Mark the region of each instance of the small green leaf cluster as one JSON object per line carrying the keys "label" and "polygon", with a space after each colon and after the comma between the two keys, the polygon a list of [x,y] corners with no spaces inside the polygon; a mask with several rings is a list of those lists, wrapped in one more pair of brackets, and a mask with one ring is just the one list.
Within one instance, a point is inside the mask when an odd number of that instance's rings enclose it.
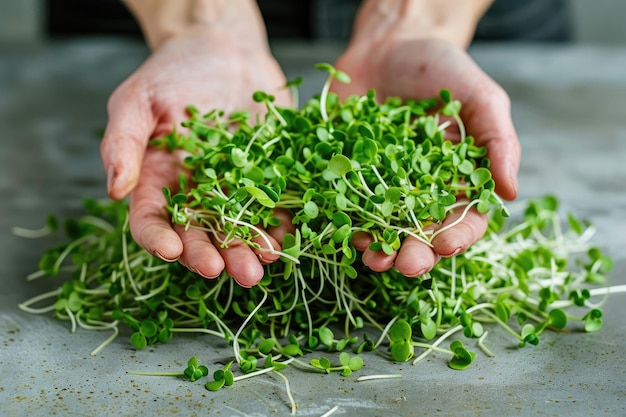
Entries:
{"label": "small green leaf cluster", "polygon": [[322,370],[327,373],[335,372],[339,372],[342,376],[346,377],[359,370],[363,367],[363,359],[359,356],[352,356],[346,352],[341,352],[339,355],[339,364],[332,364],[331,360],[326,357],[314,358],[310,359],[310,363],[314,368]]}
{"label": "small green leaf cluster", "polygon": [[208,382],[205,384],[205,388],[210,391],[218,391],[224,387],[228,387],[233,385],[235,378],[233,373],[230,368],[234,362],[231,361],[226,364],[223,369],[219,369],[213,373],[213,381]]}
{"label": "small green leaf cluster", "polygon": [[128,312],[124,312],[120,310],[115,310],[111,315],[112,318],[121,322],[126,323],[133,332],[130,337],[130,341],[133,347],[138,350],[143,350],[149,345],[157,343],[165,343],[173,337],[172,327],[174,326],[174,322],[171,318],[167,317],[168,312],[165,310],[160,310],[154,315],[150,315],[151,318],[147,318],[141,321],[135,319],[133,315]]}
{"label": "small green leaf cluster", "polygon": [[209,371],[208,367],[204,365],[200,365],[196,356],[193,356],[188,360],[187,367],[184,369],[183,374],[189,381],[193,382],[203,377],[208,375]]}

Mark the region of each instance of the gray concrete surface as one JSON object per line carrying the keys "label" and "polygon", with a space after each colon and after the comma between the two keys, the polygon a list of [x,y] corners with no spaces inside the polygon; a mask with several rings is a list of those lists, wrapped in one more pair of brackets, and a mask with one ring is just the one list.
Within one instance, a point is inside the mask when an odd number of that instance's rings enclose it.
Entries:
{"label": "gray concrete surface", "polygon": [[[28,241],[10,235],[12,226],[39,227],[50,212],[65,216],[78,213],[82,196],[103,196],[105,181],[98,154],[98,133],[105,123],[105,102],[110,91],[141,62],[146,52],[141,45],[101,39],[41,45],[0,46],[0,268],[0,416],[132,416],[140,414],[155,416],[288,416],[287,399],[282,381],[274,377],[257,378],[215,394],[198,385],[174,379],[130,376],[128,370],[159,369],[179,370],[188,356],[197,355],[212,364],[231,352],[222,342],[206,337],[176,337],[170,343],[139,352],[132,350],[122,337],[93,358],[88,353],[109,334],[80,331],[70,335],[67,323],[18,311],[16,303],[57,286],[53,279],[27,283],[24,277],[34,270],[41,252],[52,240]],[[465,372],[452,372],[437,354],[416,366],[392,364],[373,355],[366,360],[366,373],[402,373],[404,378],[377,384],[359,383],[333,375],[310,375],[293,368],[286,371],[302,416],[319,416],[338,405],[336,416],[513,416],[626,416],[626,325],[623,321],[626,295],[614,295],[604,305],[604,327],[599,334],[547,333],[539,346],[519,350],[505,333],[493,328],[489,341],[496,358],[482,357]],[[471,54],[511,94],[514,118],[522,144],[524,156],[520,174],[522,199],[554,193],[566,208],[598,225],[595,242],[616,259],[610,284],[626,284],[626,235],[622,216],[626,215],[626,103],[626,48],[607,48],[493,45],[474,47]],[[319,77],[310,67],[315,61],[332,61],[338,49],[331,47],[280,45],[275,50],[290,76],[303,75],[308,81],[303,95],[318,88]]]}

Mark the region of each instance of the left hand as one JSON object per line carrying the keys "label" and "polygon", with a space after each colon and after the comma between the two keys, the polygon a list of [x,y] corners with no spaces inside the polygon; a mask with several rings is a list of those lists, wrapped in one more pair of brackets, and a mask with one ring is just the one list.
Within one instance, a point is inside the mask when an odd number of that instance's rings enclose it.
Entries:
{"label": "left hand", "polygon": [[[253,114],[263,113],[263,107],[251,99],[252,91],[263,90],[275,94],[278,103],[289,105],[289,95],[282,87],[286,83],[282,71],[264,44],[250,41],[251,34],[238,34],[205,30],[170,38],[159,45],[142,65],[114,91],[109,100],[108,107],[109,118],[101,149],[102,159],[109,175],[108,190],[111,198],[120,199],[130,194],[130,229],[135,241],[149,252],[166,261],[179,261],[193,271],[207,278],[217,277],[224,269],[243,287],[251,287],[260,281],[264,273],[263,265],[279,259],[276,253],[253,250],[238,239],[223,249],[213,236],[204,232],[172,225],[162,188],[167,187],[177,192],[179,175],[187,173],[182,169],[182,151],[172,153],[147,146],[150,138],[163,136],[181,121],[186,119],[185,107],[192,103],[202,110],[223,109],[227,113],[234,110],[247,109]],[[280,231],[268,230],[268,238],[275,250],[279,248]]]}

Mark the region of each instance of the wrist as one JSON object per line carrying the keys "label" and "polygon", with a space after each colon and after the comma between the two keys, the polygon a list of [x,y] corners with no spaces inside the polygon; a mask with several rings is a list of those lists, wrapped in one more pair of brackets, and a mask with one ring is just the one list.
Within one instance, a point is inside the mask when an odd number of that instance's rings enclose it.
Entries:
{"label": "wrist", "polygon": [[462,48],[466,48],[472,40],[477,23],[494,0],[366,0],[360,9],[355,22],[355,27],[352,40],[357,41],[364,38],[370,39],[386,39],[390,37],[405,38],[431,38],[444,40],[452,43]]}
{"label": "wrist", "polygon": [[262,17],[254,0],[124,0],[124,2],[139,23],[148,46],[153,50],[157,48],[170,39],[178,37],[185,37],[201,35],[237,37],[246,41],[267,44],[267,37]]}

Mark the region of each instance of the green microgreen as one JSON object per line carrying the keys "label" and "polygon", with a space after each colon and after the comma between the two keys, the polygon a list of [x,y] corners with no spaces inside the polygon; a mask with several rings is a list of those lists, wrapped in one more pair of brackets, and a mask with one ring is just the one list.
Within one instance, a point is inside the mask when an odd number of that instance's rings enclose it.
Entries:
{"label": "green microgreen", "polygon": [[[130,329],[130,345],[137,350],[168,341],[177,334],[195,332],[231,342],[234,356],[205,385],[208,390],[219,390],[247,378],[269,373],[286,378],[281,371],[292,363],[316,372],[337,372],[345,376],[360,370],[368,351],[384,351],[393,362],[418,361],[431,354],[446,355],[450,369],[466,369],[477,357],[465,344],[473,343],[488,356],[494,356],[484,344],[487,326],[501,325],[520,346],[537,345],[544,330],[578,328],[592,333],[602,326],[601,303],[591,303],[594,297],[626,291],[626,286],[591,288],[607,279],[613,265],[611,259],[590,242],[594,227],[569,213],[565,222],[559,214],[557,198],[550,196],[529,201],[513,221],[497,195],[485,151],[463,129],[459,104],[446,89],[437,98],[405,101],[390,97],[380,103],[373,91],[341,101],[329,89],[333,80],[348,82],[347,76],[328,65],[318,66],[330,74],[320,94],[298,109],[278,107],[271,95],[257,91],[252,98],[267,106],[267,114],[252,125],[247,112],[199,111],[189,106],[185,133],[174,132],[151,143],[166,150],[185,149],[189,179],[181,177],[179,190],[163,189],[172,222],[212,234],[224,248],[237,238],[256,249],[264,228],[279,225],[274,209],[289,210],[296,231],[284,236],[279,260],[266,266],[261,283],[248,290],[238,286],[226,272],[208,281],[176,262],[168,264],[146,252],[131,238],[127,202],[85,200],[85,216],[67,221],[63,229],[69,241],[46,250],[30,279],[62,274],[68,278],[60,288],[19,304],[24,311],[52,314],[71,323],[71,329],[110,330],[113,334],[91,353],[96,354],[116,338],[122,326]],[[409,235],[429,245],[435,234],[428,226],[441,223],[450,212],[460,211],[460,220],[472,207],[490,216],[486,235],[463,254],[441,260],[431,272],[417,279],[404,277],[396,271],[374,272],[365,267],[352,243],[353,233],[368,231],[374,240],[369,249],[393,253]],[[180,376],[194,381],[208,375],[208,369],[192,358]],[[454,119],[462,135],[457,142],[446,141],[444,117]],[[16,231],[24,237],[39,237],[43,232]],[[314,351],[326,352],[324,356],[303,360]],[[46,231],[58,228],[56,220],[48,220]],[[460,337],[445,348],[443,342],[456,335]],[[574,306],[580,317],[565,311]],[[398,377],[393,373],[369,379]]]}
{"label": "green microgreen", "polygon": [[310,365],[317,369],[321,370],[327,373],[336,372],[340,372],[341,375],[345,377],[362,368],[363,364],[363,359],[359,356],[352,356],[346,352],[340,352],[338,359],[340,364],[332,364],[330,359],[326,357],[314,358],[310,360]]}

